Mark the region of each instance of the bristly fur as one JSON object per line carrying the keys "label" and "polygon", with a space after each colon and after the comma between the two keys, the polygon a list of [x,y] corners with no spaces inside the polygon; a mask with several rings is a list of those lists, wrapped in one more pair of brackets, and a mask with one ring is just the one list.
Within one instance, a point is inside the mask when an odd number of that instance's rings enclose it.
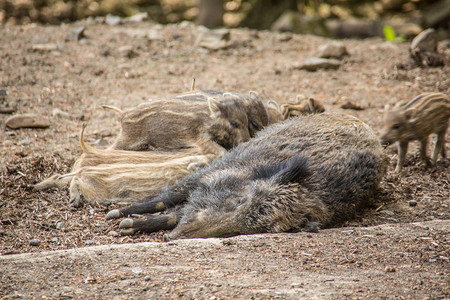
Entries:
{"label": "bristly fur", "polygon": [[[382,144],[388,145],[398,141],[399,149],[399,157],[396,168],[396,172],[400,172],[404,163],[409,141],[416,140],[421,141],[420,154],[423,161],[426,166],[435,164],[440,152],[442,157],[446,158],[445,140],[445,136],[448,126],[448,121],[450,117],[450,98],[444,94],[440,93],[423,93],[412,100],[404,106],[395,111],[389,112],[385,115],[384,125],[382,131],[380,139]],[[426,150],[429,136],[434,133],[438,137],[430,161],[427,156]]]}
{"label": "bristly fur", "polygon": [[[378,185],[385,173],[387,160],[380,143],[371,129],[361,121],[351,116],[331,114],[319,114],[299,117],[273,125],[258,133],[256,137],[245,143],[239,145],[206,167],[185,177],[174,185],[164,189],[157,195],[134,206],[109,212],[107,218],[115,218],[131,214],[135,211],[153,213],[174,207],[180,207],[178,214],[172,214],[172,220],[176,220],[173,231],[168,235],[168,239],[208,237],[223,237],[241,234],[296,231],[304,229],[315,230],[320,227],[329,227],[343,222],[353,217],[357,211],[369,204],[378,190]],[[126,219],[119,224],[122,234],[131,234],[137,231],[155,231],[155,214],[146,219],[135,222],[131,219]]]}

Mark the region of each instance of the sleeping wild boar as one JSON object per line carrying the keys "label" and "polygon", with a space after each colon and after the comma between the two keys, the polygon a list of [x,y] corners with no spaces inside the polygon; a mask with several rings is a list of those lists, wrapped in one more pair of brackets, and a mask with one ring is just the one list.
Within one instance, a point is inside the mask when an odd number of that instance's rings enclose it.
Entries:
{"label": "sleeping wild boar", "polygon": [[110,149],[118,150],[132,150],[136,151],[149,150],[178,150],[194,148],[199,149],[202,153],[220,156],[236,145],[249,139],[248,122],[243,103],[231,98],[218,101],[211,99],[204,101],[185,101],[181,99],[161,100],[154,100],[123,112],[121,118],[121,130],[118,137]]}
{"label": "sleeping wild boar", "polygon": [[192,151],[158,151],[146,152],[115,150],[107,150],[97,149],[85,143],[84,138],[85,125],[80,132],[80,143],[83,153],[75,163],[71,173],[62,175],[56,174],[34,186],[34,190],[45,190],[51,188],[63,188],[70,184],[70,202],[75,208],[81,205],[83,199],[91,203],[106,204],[116,202],[119,198],[121,203],[131,203],[151,193],[157,192],[164,186],[191,173],[195,170],[209,163],[213,156],[208,156]]}
{"label": "sleeping wild boar", "polygon": [[[331,114],[317,114],[297,117],[268,127],[262,131],[254,138],[238,146],[206,167],[184,178],[173,185],[128,207],[110,211],[106,219],[117,218],[134,214],[150,214],[143,218],[133,219],[124,219],[119,226],[123,235],[132,234],[138,231],[151,232],[163,229],[173,229],[166,239],[221,237],[268,232],[289,232],[313,228],[318,224],[322,227],[328,227],[340,224],[351,218],[361,209],[370,204],[378,189],[379,184],[385,172],[387,161],[378,138],[368,126],[356,118],[347,115]],[[166,214],[151,214],[166,210]]]}

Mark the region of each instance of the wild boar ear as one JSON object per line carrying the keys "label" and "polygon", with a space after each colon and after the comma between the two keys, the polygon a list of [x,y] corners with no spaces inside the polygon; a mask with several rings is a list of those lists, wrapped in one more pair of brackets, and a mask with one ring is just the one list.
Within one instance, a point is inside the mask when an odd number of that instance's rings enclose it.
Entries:
{"label": "wild boar ear", "polygon": [[406,120],[410,121],[411,118],[414,110],[412,109],[408,109],[406,110],[405,110],[403,114],[406,119]]}
{"label": "wild boar ear", "polygon": [[254,91],[250,91],[249,93],[250,99],[255,100],[259,98],[259,95]]}
{"label": "wild boar ear", "polygon": [[280,107],[280,111],[283,118],[284,119],[286,119],[290,117],[290,113],[289,104],[281,104]]}
{"label": "wild boar ear", "polygon": [[267,105],[272,107],[278,110],[280,110],[280,108],[278,104],[278,103],[273,100],[269,100],[267,103]]}
{"label": "wild boar ear", "polygon": [[300,104],[303,100],[307,98],[307,97],[302,94],[298,94],[296,97],[296,104]]}
{"label": "wild boar ear", "polygon": [[315,101],[313,98],[308,98],[308,108],[310,113],[312,114],[314,113]]}
{"label": "wild boar ear", "polygon": [[209,97],[207,100],[209,109],[211,114],[211,117],[217,117],[222,114],[221,113],[220,102],[214,99]]}

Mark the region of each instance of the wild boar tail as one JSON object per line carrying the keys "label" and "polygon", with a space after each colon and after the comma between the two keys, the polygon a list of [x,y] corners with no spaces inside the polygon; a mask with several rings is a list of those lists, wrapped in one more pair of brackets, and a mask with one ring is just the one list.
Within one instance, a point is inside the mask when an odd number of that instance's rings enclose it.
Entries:
{"label": "wild boar tail", "polygon": [[112,110],[120,114],[121,116],[123,113],[124,112],[120,109],[114,106],[106,105],[102,105],[102,108]]}
{"label": "wild boar tail", "polygon": [[86,122],[85,124],[84,122],[79,136],[79,142],[82,149],[84,153],[94,152],[95,150],[95,148],[94,148],[89,145],[85,143],[84,139],[84,135],[85,129],[87,126]]}

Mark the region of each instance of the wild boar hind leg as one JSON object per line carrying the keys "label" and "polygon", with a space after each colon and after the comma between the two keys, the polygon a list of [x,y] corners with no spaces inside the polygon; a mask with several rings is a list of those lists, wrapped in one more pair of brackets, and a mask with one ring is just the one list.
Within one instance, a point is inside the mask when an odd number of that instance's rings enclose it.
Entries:
{"label": "wild boar hind leg", "polygon": [[132,235],[138,231],[150,233],[155,232],[162,230],[170,230],[176,227],[181,216],[179,212],[175,211],[167,214],[155,215],[150,215],[143,218],[134,219],[128,218],[125,219],[120,222],[119,227],[121,235]]}
{"label": "wild boar hind leg", "polygon": [[114,219],[133,215],[134,214],[144,214],[160,212],[176,206],[186,201],[190,191],[195,188],[198,183],[198,177],[201,172],[199,171],[189,175],[174,185],[161,190],[160,194],[147,197],[142,200],[132,204],[132,205],[122,208],[112,210],[107,213],[106,219]]}

